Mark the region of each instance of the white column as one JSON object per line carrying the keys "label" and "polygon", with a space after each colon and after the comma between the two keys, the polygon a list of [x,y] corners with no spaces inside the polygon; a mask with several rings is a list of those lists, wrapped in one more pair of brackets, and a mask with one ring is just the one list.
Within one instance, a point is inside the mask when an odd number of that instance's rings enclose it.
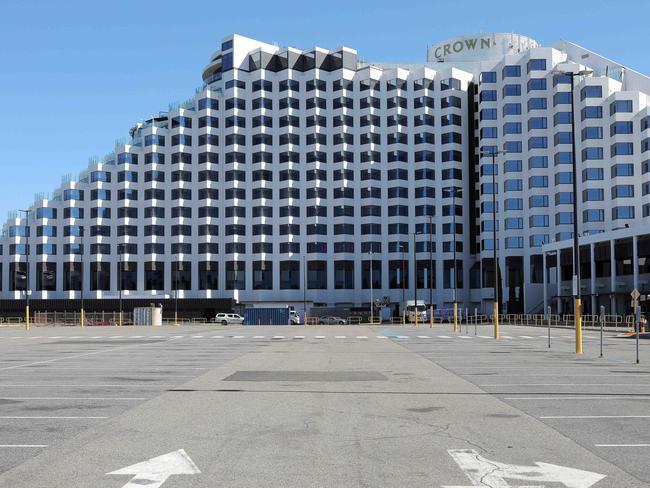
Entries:
{"label": "white column", "polygon": [[596,288],[596,269],[594,256],[595,252],[595,244],[591,242],[590,247],[590,273],[591,277],[590,281],[591,301],[591,314],[595,314],[599,313],[597,309]]}
{"label": "white column", "polygon": [[610,290],[611,314],[617,314],[616,297],[616,267],[615,244],[615,240],[610,240]]}

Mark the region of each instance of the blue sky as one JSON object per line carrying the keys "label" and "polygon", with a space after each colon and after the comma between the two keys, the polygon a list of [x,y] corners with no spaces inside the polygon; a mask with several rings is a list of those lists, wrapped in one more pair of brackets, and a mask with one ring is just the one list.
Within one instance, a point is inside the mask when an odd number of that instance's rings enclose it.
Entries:
{"label": "blue sky", "polygon": [[362,59],[381,61],[423,61],[427,46],[457,35],[495,31],[518,32],[547,45],[559,39],[570,40],[650,76],[650,58],[647,54],[646,35],[650,2],[644,1],[511,1],[382,1],[243,1],[235,2],[187,0],[183,2],[163,0],[148,2],[113,0],[109,2],[48,0],[0,0],[0,132],[2,181],[0,195],[0,223],[9,210],[28,206],[37,192],[54,190],[65,173],[76,174],[86,166],[90,157],[110,153],[116,139],[126,136],[133,123],[167,108],[169,103],[190,98],[201,83],[201,71],[222,37],[234,32],[262,40],[306,49],[315,45],[330,49],[345,45],[356,49]]}

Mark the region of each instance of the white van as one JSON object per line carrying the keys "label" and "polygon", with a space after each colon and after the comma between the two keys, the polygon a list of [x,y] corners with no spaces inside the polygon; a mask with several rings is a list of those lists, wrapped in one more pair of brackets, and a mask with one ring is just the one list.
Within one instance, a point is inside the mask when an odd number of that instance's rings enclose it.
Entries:
{"label": "white van", "polygon": [[300,317],[298,314],[295,310],[290,310],[289,315],[290,324],[293,325],[300,325],[301,321]]}
{"label": "white van", "polygon": [[426,310],[426,306],[423,300],[417,300],[417,305],[415,300],[407,300],[405,303],[405,320],[408,322],[415,322],[416,314],[418,323],[425,323],[427,314]]}

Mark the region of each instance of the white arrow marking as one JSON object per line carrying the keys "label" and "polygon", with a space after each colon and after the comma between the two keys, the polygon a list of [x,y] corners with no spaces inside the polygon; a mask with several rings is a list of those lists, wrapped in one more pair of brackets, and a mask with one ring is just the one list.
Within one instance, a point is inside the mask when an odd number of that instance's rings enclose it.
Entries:
{"label": "white arrow marking", "polygon": [[170,476],[184,474],[188,475],[199,474],[200,471],[182,448],[180,450],[172,452],[111,472],[106,475],[131,475],[135,476],[122,488],[159,488]]}
{"label": "white arrow marking", "polygon": [[532,483],[536,483],[535,488],[544,488],[537,483],[545,482],[562,484],[567,488],[589,488],[599,481],[606,477],[605,475],[558,465],[536,462],[534,466],[527,466],[511,465],[489,460],[481,456],[474,450],[449,450],[448,452],[472,483],[472,486],[447,486],[442,488],[471,488],[479,486],[489,486],[493,488],[507,488],[511,487],[505,479],[518,480]]}

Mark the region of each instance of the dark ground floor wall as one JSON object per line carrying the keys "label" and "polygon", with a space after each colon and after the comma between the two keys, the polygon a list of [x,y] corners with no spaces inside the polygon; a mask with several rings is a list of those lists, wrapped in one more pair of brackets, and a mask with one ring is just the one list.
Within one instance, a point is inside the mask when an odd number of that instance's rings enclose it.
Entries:
{"label": "dark ground floor wall", "polygon": [[[178,299],[178,315],[185,318],[201,318],[210,319],[220,312],[231,312],[236,305],[232,299]],[[78,312],[81,308],[81,301],[68,299],[50,299],[46,300],[36,299],[30,301],[30,313],[45,312]],[[167,317],[174,314],[175,306],[175,299],[158,299],[154,301],[147,299],[122,299],[122,311],[130,314],[134,308],[161,304],[163,308],[163,316]],[[119,312],[120,303],[119,299],[88,299],[83,301],[86,313],[99,312]],[[15,317],[24,315],[26,304],[25,300],[0,300],[0,317],[11,316]]]}

